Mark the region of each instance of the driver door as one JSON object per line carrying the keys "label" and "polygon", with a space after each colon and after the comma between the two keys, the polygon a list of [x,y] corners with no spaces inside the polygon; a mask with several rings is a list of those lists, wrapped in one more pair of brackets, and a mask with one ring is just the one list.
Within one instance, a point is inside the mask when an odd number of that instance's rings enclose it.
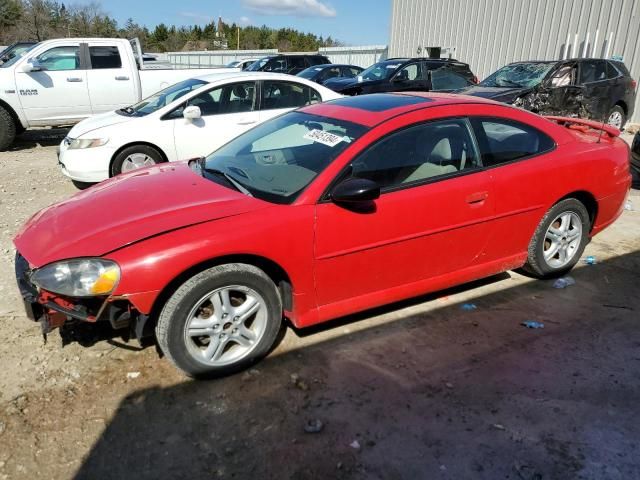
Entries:
{"label": "driver door", "polygon": [[[173,111],[167,121],[173,122],[174,140],[176,148],[177,159],[187,159],[207,155],[234,138],[248,130],[259,122],[259,112],[256,107],[256,82],[251,81],[223,85],[201,93],[191,98],[181,107]],[[201,117],[190,121],[182,117],[185,106],[197,106],[201,112]]]}
{"label": "driver door", "polygon": [[426,81],[424,76],[425,68],[422,62],[412,62],[400,68],[391,78],[387,85],[387,91],[419,91],[426,90]]}
{"label": "driver door", "polygon": [[71,43],[67,45],[59,45],[42,52],[35,57],[35,61],[40,65],[42,71],[23,72],[20,67],[30,56],[25,57],[15,71],[16,83],[21,104],[30,125],[47,125],[75,122],[89,116],[92,112],[87,83],[86,65],[80,52],[82,45]]}

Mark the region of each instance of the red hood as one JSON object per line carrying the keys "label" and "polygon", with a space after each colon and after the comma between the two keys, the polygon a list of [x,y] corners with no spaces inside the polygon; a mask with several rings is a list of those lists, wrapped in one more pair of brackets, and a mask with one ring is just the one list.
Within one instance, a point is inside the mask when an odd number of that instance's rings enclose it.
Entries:
{"label": "red hood", "polygon": [[64,201],[39,211],[20,230],[14,240],[17,249],[32,266],[39,267],[54,261],[73,257],[100,256],[134,242],[172,230],[191,225],[243,213],[265,207],[269,204],[217,184],[201,177],[191,170],[185,161],[153,167],[119,176],[79,193]]}

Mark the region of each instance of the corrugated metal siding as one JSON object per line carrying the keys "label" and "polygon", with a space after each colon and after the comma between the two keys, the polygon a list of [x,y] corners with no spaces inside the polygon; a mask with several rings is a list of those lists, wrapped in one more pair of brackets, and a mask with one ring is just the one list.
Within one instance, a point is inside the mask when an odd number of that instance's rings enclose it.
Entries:
{"label": "corrugated metal siding", "polygon": [[[483,78],[507,63],[523,60],[547,60],[585,56],[607,58],[621,55],[635,80],[640,79],[640,0],[400,0],[392,0],[392,12],[389,57],[416,56],[418,47],[440,46],[456,48],[455,57],[469,64],[478,78]],[[637,95],[632,122],[640,122],[640,95]]]}

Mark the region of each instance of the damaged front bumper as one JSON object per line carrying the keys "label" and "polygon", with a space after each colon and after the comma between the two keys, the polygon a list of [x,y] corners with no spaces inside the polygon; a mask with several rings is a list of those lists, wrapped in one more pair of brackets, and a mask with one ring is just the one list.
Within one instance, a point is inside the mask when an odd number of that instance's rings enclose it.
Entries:
{"label": "damaged front bumper", "polygon": [[93,323],[100,321],[108,321],[115,330],[131,328],[134,336],[139,339],[150,334],[145,328],[148,317],[135,310],[128,300],[123,297],[68,298],[38,288],[30,281],[29,276],[31,270],[27,260],[17,251],[15,259],[15,269],[17,284],[22,297],[27,317],[40,323],[45,336],[53,330],[62,326],[68,321],[74,320]]}

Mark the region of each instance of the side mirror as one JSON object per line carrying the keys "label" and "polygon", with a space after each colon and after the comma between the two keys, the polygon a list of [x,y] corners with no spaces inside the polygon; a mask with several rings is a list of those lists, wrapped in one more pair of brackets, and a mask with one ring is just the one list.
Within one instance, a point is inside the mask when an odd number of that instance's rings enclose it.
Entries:
{"label": "side mirror", "polygon": [[184,109],[183,113],[183,117],[187,120],[193,121],[194,120],[201,118],[202,114],[200,108],[197,106],[188,106]]}
{"label": "side mirror", "polygon": [[23,72],[27,73],[34,72],[42,71],[43,69],[42,67],[36,59],[29,59],[28,61],[23,64],[21,68]]}
{"label": "side mirror", "polygon": [[367,179],[355,178],[350,178],[338,184],[332,191],[331,196],[332,201],[336,203],[355,203],[370,202],[380,197],[380,186],[375,182]]}

